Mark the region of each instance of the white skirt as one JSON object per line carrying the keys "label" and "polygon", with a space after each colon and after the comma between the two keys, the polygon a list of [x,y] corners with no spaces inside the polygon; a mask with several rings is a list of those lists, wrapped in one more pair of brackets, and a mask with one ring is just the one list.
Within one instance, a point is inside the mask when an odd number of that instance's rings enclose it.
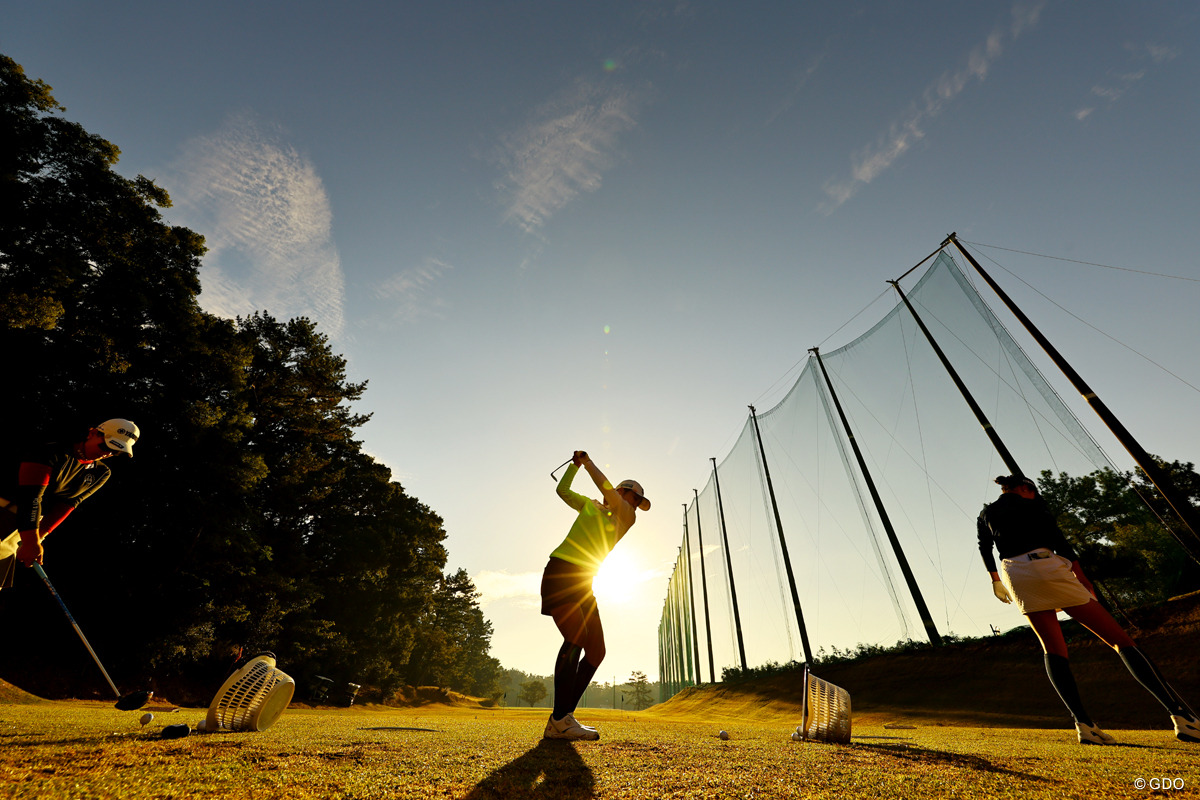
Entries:
{"label": "white skirt", "polygon": [[1070,568],[1071,562],[1045,548],[1040,548],[1001,562],[1001,578],[1022,614],[1046,610],[1059,610],[1085,604],[1095,597],[1081,584]]}

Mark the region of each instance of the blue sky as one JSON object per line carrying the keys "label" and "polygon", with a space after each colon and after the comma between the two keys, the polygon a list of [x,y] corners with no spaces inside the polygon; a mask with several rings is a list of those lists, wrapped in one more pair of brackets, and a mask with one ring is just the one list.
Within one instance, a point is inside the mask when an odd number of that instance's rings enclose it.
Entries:
{"label": "blue sky", "polygon": [[[558,643],[552,625],[534,606],[539,570],[572,521],[547,474],[576,448],[588,449],[614,480],[636,476],[655,504],[618,548],[626,580],[601,600],[610,642],[600,680],[656,673],[655,631],[681,532],[681,509],[739,435],[748,404],[773,405],[812,345],[834,348],[863,332],[891,306],[886,286],[956,230],[964,240],[1071,259],[1063,262],[989,251],[1016,276],[997,275],[1151,452],[1200,461],[1196,409],[1200,231],[1200,68],[1196,47],[1199,10],[1188,2],[847,3],[715,2],[313,3],[89,3],[3,3],[0,49],[52,86],[68,117],[121,147],[120,172],[154,177],[176,201],[166,216],[207,236],[203,305],[228,316],[265,308],[280,317],[310,315],[349,361],[352,378],[369,380],[364,446],[446,521],[451,568],[467,568],[485,594],[485,612],[495,625],[494,652],[506,666],[549,674]],[[1089,410],[1066,388],[1062,395],[1090,428]],[[1153,359],[1177,377],[1153,367],[1105,335]],[[1118,445],[1100,432],[1101,445],[1122,464]]]}

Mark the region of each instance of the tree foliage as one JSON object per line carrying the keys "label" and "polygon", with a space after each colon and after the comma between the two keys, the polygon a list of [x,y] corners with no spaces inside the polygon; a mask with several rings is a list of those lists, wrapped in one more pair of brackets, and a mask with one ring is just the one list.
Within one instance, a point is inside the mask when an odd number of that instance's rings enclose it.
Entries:
{"label": "tree foliage", "polygon": [[531,707],[541,702],[548,694],[545,684],[541,679],[533,678],[520,684],[520,690],[519,699]]}
{"label": "tree foliage", "polygon": [[487,654],[493,627],[483,616],[478,604],[478,593],[466,572],[460,569],[452,575],[442,577],[434,588],[431,603],[427,604],[417,622],[414,633],[416,645],[409,671],[417,684],[424,685],[461,686],[469,694],[482,697],[494,694],[498,688],[501,669],[498,661]]}
{"label": "tree foliage", "polygon": [[[1119,606],[1131,606],[1159,602],[1173,596],[1200,589],[1200,567],[1181,545],[1179,539],[1195,542],[1194,536],[1178,519],[1143,472],[1118,472],[1107,468],[1079,477],[1043,471],[1039,481],[1039,492],[1056,515],[1066,537],[1077,550],[1086,572],[1102,593]],[[1159,465],[1193,505],[1200,505],[1200,478],[1192,463],[1158,461]]]}
{"label": "tree foliage", "polygon": [[640,712],[654,703],[652,688],[644,672],[638,671],[633,671],[627,684],[629,688],[629,693],[634,709]]}
{"label": "tree foliage", "polygon": [[[7,143],[0,151],[0,342],[10,380],[0,404],[10,427],[7,446],[19,435],[42,441],[72,437],[107,417],[131,417],[144,431],[135,459],[113,464],[114,479],[47,540],[47,570],[114,675],[152,682],[176,698],[208,701],[239,651],[271,650],[302,686],[317,673],[390,691],[402,683],[431,682],[470,693],[494,686],[500,666],[488,654],[491,632],[466,573],[446,576],[443,520],[392,480],[389,470],[364,453],[355,433],[369,418],[353,410],[367,386],[347,380],[346,362],[308,318],[279,321],[265,311],[233,321],[206,314],[197,303],[205,244],[199,233],[166,223],[160,210],[171,206],[167,193],[146,177],[126,178],[117,173],[118,147],[62,118],[49,86],[27,77],[17,63],[0,54],[0,125]],[[47,694],[80,692],[81,685],[104,689],[46,591],[22,573],[17,586],[0,595],[9,641],[37,641],[38,647],[0,647],[0,669],[23,686]],[[81,663],[78,675],[60,665]]]}

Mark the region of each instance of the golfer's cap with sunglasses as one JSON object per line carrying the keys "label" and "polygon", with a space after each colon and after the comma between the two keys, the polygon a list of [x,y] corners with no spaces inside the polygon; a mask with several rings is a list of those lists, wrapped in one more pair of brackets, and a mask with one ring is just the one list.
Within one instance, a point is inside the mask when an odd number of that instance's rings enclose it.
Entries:
{"label": "golfer's cap with sunglasses", "polygon": [[115,453],[121,454],[132,457],[132,447],[138,440],[140,433],[138,426],[131,421],[125,419],[113,418],[102,423],[95,428],[100,431],[104,437],[106,446]]}
{"label": "golfer's cap with sunglasses", "polygon": [[643,511],[648,511],[651,506],[650,501],[644,497],[642,486],[637,481],[631,480],[624,480],[615,489],[625,489],[633,492],[641,499],[636,506]]}
{"label": "golfer's cap with sunglasses", "polygon": [[995,479],[995,482],[1003,487],[1010,489],[1014,489],[1020,486],[1025,486],[1037,493],[1037,485],[1033,480],[1024,476],[1010,475],[1008,476],[1000,476]]}

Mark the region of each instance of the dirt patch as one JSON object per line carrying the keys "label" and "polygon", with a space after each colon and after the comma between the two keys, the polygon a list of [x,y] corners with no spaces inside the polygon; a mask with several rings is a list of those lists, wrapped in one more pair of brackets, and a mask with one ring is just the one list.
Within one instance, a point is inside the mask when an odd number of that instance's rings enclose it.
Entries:
{"label": "dirt patch", "polygon": [[[909,722],[920,725],[1044,728],[1069,724],[1070,718],[1046,677],[1041,649],[1032,631],[1026,628],[1001,636],[951,644],[939,649],[876,657],[819,667],[815,674],[851,692],[855,721],[874,723]],[[1167,712],[1130,675],[1114,651],[1076,623],[1064,623],[1072,666],[1084,703],[1097,722],[1107,728],[1169,729]],[[1200,670],[1195,669],[1200,649],[1200,592],[1130,613],[1127,629],[1176,690],[1194,706],[1200,703]],[[797,718],[801,710],[801,673],[789,673],[762,680],[690,688],[650,711],[656,714],[718,715],[765,718]]]}

